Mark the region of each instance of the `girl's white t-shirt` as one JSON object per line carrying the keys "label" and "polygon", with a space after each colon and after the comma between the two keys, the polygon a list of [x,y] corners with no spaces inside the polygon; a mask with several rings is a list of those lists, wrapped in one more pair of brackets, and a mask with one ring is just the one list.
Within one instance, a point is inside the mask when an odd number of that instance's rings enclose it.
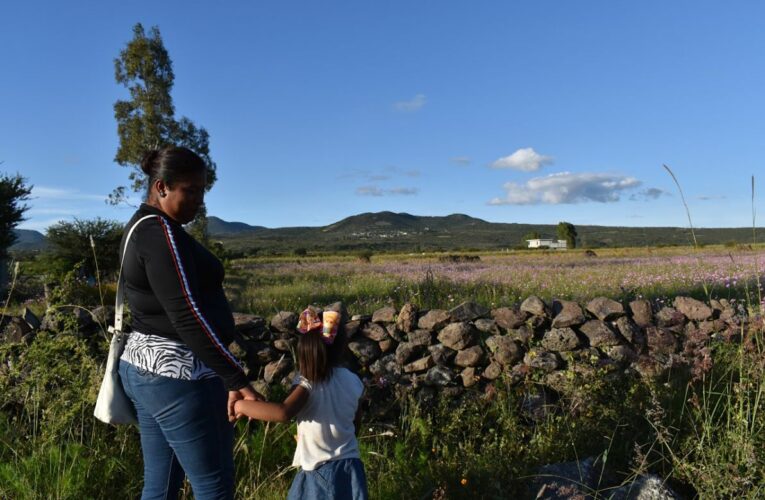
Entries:
{"label": "girl's white t-shirt", "polygon": [[354,420],[363,389],[363,384],[356,374],[345,368],[335,367],[329,380],[314,385],[298,374],[293,384],[302,386],[310,392],[307,402],[296,416],[297,426],[297,444],[292,466],[298,466],[307,471],[314,470],[327,461],[349,458],[360,458],[359,450],[355,432]]}

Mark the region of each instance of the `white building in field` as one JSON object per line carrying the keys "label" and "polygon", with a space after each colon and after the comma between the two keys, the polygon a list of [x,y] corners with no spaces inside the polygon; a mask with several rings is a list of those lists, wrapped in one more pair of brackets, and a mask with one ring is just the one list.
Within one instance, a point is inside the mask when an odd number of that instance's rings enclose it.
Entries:
{"label": "white building in field", "polygon": [[526,240],[528,243],[528,248],[539,248],[562,249],[567,249],[567,242],[564,240],[542,239],[532,239]]}

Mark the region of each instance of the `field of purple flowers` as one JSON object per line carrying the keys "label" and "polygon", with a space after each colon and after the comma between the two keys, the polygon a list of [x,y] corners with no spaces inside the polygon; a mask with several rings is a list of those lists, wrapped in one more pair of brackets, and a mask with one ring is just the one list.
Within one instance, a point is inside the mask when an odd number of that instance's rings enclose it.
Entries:
{"label": "field of purple flowers", "polygon": [[508,253],[477,254],[480,260],[468,262],[453,262],[439,254],[415,255],[378,255],[367,262],[348,256],[324,256],[272,259],[248,259],[231,262],[228,272],[228,291],[237,309],[266,314],[278,310],[298,310],[310,302],[325,303],[342,300],[355,312],[370,312],[381,305],[411,301],[425,307],[443,306],[470,299],[491,307],[513,304],[532,294],[547,299],[554,298],[584,300],[600,295],[621,299],[645,298],[662,301],[680,293],[705,297],[744,300],[751,306],[761,302],[765,271],[765,246],[729,248],[720,246],[694,250],[690,248],[645,248],[600,250],[593,256],[584,251],[524,251]]}

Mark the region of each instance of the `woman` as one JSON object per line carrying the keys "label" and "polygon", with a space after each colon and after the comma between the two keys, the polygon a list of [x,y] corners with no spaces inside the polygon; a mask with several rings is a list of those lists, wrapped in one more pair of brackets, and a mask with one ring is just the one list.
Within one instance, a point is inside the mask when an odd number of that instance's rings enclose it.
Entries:
{"label": "woman", "polygon": [[224,269],[219,260],[189,235],[181,226],[193,220],[203,203],[206,184],[206,166],[200,157],[186,148],[167,147],[147,154],[141,165],[148,181],[147,198],[128,223],[127,228],[146,215],[155,216],[139,223],[129,241],[122,241],[125,294],[132,314],[132,330],[122,355],[119,370],[124,389],[137,408],[144,465],[143,499],[176,498],[185,474],[189,479],[196,499],[233,499],[234,479],[233,456],[233,406],[238,399],[259,399],[250,387],[240,364],[227,348],[232,339],[233,318],[222,288]]}

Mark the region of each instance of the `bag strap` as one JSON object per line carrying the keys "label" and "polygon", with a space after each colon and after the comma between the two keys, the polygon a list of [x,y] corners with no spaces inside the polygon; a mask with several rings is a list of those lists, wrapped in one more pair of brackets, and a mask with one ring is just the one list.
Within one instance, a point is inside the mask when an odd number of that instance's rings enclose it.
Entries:
{"label": "bag strap", "polygon": [[124,281],[122,273],[126,251],[131,237],[134,230],[138,224],[145,220],[159,216],[157,215],[147,215],[135,222],[128,232],[125,241],[125,245],[122,252],[120,267],[117,286],[115,305],[114,326],[109,328],[114,334],[121,334],[122,332],[123,317],[124,313]]}

